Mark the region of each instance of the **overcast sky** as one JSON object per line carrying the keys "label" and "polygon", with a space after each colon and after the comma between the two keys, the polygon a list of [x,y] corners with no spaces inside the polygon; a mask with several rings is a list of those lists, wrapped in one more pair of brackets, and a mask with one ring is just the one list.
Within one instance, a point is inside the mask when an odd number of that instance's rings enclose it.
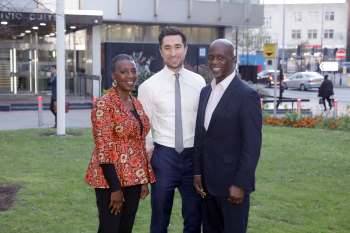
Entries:
{"label": "overcast sky", "polygon": [[283,3],[283,1],[288,4],[295,3],[299,4],[301,3],[305,4],[314,3],[343,3],[347,1],[345,0],[262,0],[260,1],[264,1],[265,4],[276,4]]}

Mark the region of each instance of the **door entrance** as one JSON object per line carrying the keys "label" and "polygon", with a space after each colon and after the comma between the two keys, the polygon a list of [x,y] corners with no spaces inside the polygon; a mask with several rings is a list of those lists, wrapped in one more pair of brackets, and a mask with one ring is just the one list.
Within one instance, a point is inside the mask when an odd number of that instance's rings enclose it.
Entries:
{"label": "door entrance", "polygon": [[1,49],[0,47],[0,93],[10,93],[11,91],[10,68],[10,50],[8,49]]}

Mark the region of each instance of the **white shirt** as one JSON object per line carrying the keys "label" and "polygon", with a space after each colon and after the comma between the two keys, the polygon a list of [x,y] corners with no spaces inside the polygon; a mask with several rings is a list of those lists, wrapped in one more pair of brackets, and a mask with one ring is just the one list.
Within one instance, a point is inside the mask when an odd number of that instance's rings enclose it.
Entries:
{"label": "white shirt", "polygon": [[207,131],[211,120],[212,115],[219,102],[226,90],[229,85],[234,78],[235,76],[235,71],[232,73],[220,82],[217,85],[215,79],[212,80],[211,85],[212,90],[206,107],[205,114],[204,126]]}
{"label": "white shirt", "polygon": [[[146,149],[149,151],[153,146],[152,141],[165,146],[173,148],[175,147],[175,73],[165,66],[162,70],[155,74],[140,85],[138,92],[138,98],[142,104],[143,107],[151,122],[151,131],[146,140]],[[184,68],[179,71],[179,77],[181,96],[182,121],[184,148],[193,147],[195,130],[196,117],[200,93],[201,89],[206,85],[205,80],[199,75]]]}

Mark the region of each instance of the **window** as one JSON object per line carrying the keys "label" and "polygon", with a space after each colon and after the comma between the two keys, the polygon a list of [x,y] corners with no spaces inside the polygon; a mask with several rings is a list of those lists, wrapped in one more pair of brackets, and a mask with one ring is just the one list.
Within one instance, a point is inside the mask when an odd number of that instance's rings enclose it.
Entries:
{"label": "window", "polygon": [[294,20],[297,22],[301,22],[302,20],[302,12],[294,12]]}
{"label": "window", "polygon": [[334,21],[335,17],[335,15],[333,11],[327,11],[329,12],[325,12],[325,20],[328,21]]}
{"label": "window", "polygon": [[292,30],[292,39],[301,39],[301,30]]}
{"label": "window", "polygon": [[[121,24],[107,24],[105,27],[105,32],[102,41],[105,42],[127,42],[158,43],[158,36],[162,27],[158,25],[143,25]],[[202,44],[207,44],[219,37],[219,29],[212,27],[183,27],[179,26],[182,31],[187,35],[188,41],[189,43]]]}
{"label": "window", "polygon": [[308,39],[317,39],[317,30],[315,29],[310,29],[312,30],[308,30]]}
{"label": "window", "polygon": [[264,17],[264,24],[265,28],[271,28],[271,16],[266,16],[268,17]]}
{"label": "window", "polygon": [[332,29],[327,29],[325,30],[324,31],[324,38],[327,39],[334,39],[334,30]]}

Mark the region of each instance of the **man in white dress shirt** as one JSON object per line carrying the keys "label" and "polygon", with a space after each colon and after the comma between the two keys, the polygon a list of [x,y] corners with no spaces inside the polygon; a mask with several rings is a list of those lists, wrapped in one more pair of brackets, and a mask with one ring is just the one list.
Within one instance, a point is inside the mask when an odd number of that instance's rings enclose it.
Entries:
{"label": "man in white dress shirt", "polygon": [[[164,68],[144,82],[139,88],[138,93],[138,97],[151,121],[151,135],[149,135],[146,146],[149,153],[152,153],[151,163],[155,173],[157,181],[152,185],[151,194],[152,216],[150,230],[151,233],[167,233],[170,219],[174,196],[175,189],[178,188],[182,201],[182,213],[184,220],[184,233],[200,233],[201,227],[201,201],[193,186],[193,151],[196,117],[200,91],[205,85],[205,81],[201,76],[186,69],[183,66],[187,50],[186,37],[178,28],[172,27],[165,27],[159,35],[160,52],[165,64]],[[152,143],[148,142],[152,139]]]}

